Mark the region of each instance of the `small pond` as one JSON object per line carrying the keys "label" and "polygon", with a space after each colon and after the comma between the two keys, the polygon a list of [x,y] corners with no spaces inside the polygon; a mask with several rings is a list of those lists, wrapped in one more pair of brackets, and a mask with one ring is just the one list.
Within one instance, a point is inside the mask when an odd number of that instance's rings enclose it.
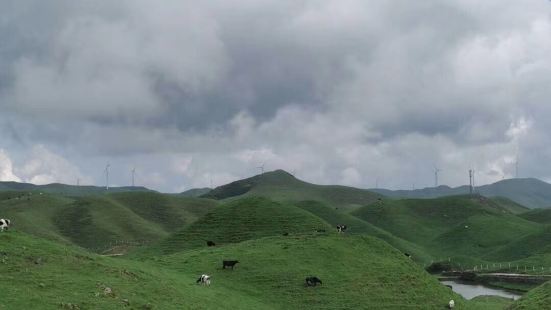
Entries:
{"label": "small pond", "polygon": [[442,280],[441,283],[445,285],[451,285],[453,291],[463,296],[464,298],[469,300],[477,296],[486,295],[491,295],[504,297],[509,298],[519,299],[521,296],[520,294],[507,290],[496,288],[489,287],[476,283],[465,282],[453,280]]}

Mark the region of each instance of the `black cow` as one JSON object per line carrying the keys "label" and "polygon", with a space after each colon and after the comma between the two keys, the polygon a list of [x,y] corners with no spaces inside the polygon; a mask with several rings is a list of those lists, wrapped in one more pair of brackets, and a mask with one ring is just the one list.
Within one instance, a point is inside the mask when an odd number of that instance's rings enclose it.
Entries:
{"label": "black cow", "polygon": [[310,276],[305,279],[306,285],[307,286],[315,286],[319,283],[321,286],[322,282],[319,278],[314,276]]}
{"label": "black cow", "polygon": [[408,253],[404,253],[405,256],[411,259],[412,255],[411,257],[411,254]]}
{"label": "black cow", "polygon": [[236,260],[223,260],[223,269],[225,269],[227,267],[231,267],[233,271],[235,265],[240,262]]}
{"label": "black cow", "polygon": [[283,235],[283,236],[287,236],[290,234],[288,232],[284,232]]}
{"label": "black cow", "polygon": [[210,246],[215,246],[215,243],[212,241],[207,241],[207,246],[212,247]]}

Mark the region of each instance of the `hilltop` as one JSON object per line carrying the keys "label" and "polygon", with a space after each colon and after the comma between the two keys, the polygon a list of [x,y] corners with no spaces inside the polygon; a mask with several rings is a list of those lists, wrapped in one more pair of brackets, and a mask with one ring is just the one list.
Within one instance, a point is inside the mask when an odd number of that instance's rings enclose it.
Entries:
{"label": "hilltop", "polygon": [[315,200],[325,203],[332,207],[347,209],[351,209],[374,202],[382,196],[367,190],[350,187],[334,185],[318,185],[305,182],[282,170],[277,170],[234,182],[216,188],[201,197],[219,200],[245,196],[261,196],[280,201],[292,201]]}
{"label": "hilltop", "polygon": [[[476,192],[487,197],[505,197],[523,206],[531,208],[547,208],[551,207],[551,184],[532,178],[520,178],[518,179],[509,179],[500,181],[492,184],[479,186],[476,187]],[[412,190],[398,190],[376,189],[369,190],[388,197],[401,198],[434,198],[446,196],[469,194],[469,186],[462,186],[453,188],[443,185],[436,187]]]}

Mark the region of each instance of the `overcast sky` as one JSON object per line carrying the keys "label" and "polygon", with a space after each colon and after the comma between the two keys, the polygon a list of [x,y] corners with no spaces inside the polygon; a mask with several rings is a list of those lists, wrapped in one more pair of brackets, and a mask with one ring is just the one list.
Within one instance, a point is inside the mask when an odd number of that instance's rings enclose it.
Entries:
{"label": "overcast sky", "polygon": [[256,167],[264,163],[266,170],[284,169],[305,180],[316,183],[374,187],[377,179],[381,188],[418,188],[434,185],[434,166],[441,168],[440,183],[454,186],[468,183],[468,169],[474,168],[479,185],[513,177],[518,153],[520,176],[551,180],[551,2],[545,0],[320,0],[148,1],[0,0],[0,180],[16,180],[42,184],[55,182],[103,185],[105,163],[111,163],[111,185],[129,185],[132,167],[136,167],[136,184],[167,192],[177,192],[194,187],[215,186],[259,173]]}

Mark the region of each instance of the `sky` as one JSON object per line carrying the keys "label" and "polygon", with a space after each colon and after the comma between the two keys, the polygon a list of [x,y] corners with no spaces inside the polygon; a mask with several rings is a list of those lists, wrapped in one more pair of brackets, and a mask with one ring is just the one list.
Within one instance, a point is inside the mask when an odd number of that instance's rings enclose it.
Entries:
{"label": "sky", "polygon": [[131,170],[136,167],[136,184],[165,192],[177,192],[196,187],[217,186],[259,173],[262,163],[266,171],[284,169],[303,180],[320,184],[340,184],[365,188],[376,186],[394,189],[433,186],[435,167],[441,169],[438,183],[454,186],[468,183],[468,170],[474,168],[478,185],[514,177],[518,157],[519,177],[534,177],[551,181],[551,50],[551,2],[544,0],[423,0],[214,0],[202,1],[180,0],[152,1],[140,0],[86,1],[0,0],[0,179],[45,184],[54,182],[105,185],[105,165],[109,162],[111,186],[131,185]]}

